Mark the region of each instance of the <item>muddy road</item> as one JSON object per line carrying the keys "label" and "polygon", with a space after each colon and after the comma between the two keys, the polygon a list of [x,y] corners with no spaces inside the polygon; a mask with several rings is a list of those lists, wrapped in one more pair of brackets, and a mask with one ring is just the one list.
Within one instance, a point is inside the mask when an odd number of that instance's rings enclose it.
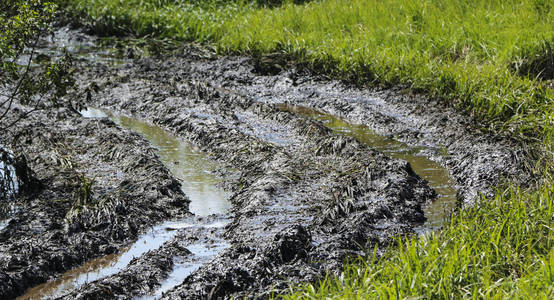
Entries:
{"label": "muddy road", "polygon": [[[398,236],[436,229],[451,209],[472,202],[479,194],[491,195],[492,187],[505,178],[527,180],[524,150],[511,141],[480,132],[474,122],[441,103],[397,90],[377,91],[359,89],[307,73],[294,67],[268,72],[273,62],[241,57],[216,57],[201,49],[185,46],[178,56],[118,62],[81,59],[78,80],[84,85],[94,82],[101,88],[86,111],[79,114],[60,109],[37,113],[16,125],[0,143],[12,152],[20,167],[18,198],[9,204],[19,208],[3,218],[6,228],[0,227],[0,295],[10,299],[28,292],[22,298],[96,299],[101,298],[155,298],[174,299],[265,298],[298,282],[315,281],[329,272],[339,272],[346,259],[363,255],[377,247],[379,253]],[[20,106],[9,118],[28,109]]]}

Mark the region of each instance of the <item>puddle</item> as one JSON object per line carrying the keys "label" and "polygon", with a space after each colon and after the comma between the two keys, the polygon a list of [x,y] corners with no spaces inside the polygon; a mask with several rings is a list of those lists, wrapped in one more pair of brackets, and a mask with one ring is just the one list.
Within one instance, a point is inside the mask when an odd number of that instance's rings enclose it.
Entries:
{"label": "puddle", "polygon": [[[218,168],[216,164],[206,158],[206,155],[197,150],[189,144],[181,141],[161,128],[129,117],[115,115],[98,109],[89,108],[81,114],[88,118],[99,118],[108,117],[118,124],[141,134],[157,149],[161,160],[182,183],[182,190],[191,200],[190,211],[198,216],[225,215],[231,206],[229,201],[230,193],[224,191],[217,186],[222,180],[214,174]],[[71,291],[82,285],[117,273],[127,266],[132,259],[138,257],[151,250],[159,249],[164,243],[175,237],[180,230],[197,227],[214,228],[224,227],[229,221],[221,219],[208,224],[201,224],[190,221],[168,221],[154,227],[140,237],[134,244],[127,248],[121,249],[119,253],[105,256],[87,262],[80,267],[64,273],[59,279],[35,287],[17,299],[40,299],[46,297],[58,297]],[[223,240],[216,244],[204,245],[200,244],[187,247],[193,254],[193,261],[182,261],[177,257],[175,267],[168,279],[163,282],[161,290],[155,295],[148,297],[158,297],[163,292],[182,282],[184,278],[208,261],[229,245]]]}
{"label": "puddle", "polygon": [[429,182],[429,186],[437,192],[438,198],[424,207],[425,215],[427,219],[424,224],[415,228],[416,232],[421,234],[439,229],[445,221],[447,217],[456,207],[456,190],[454,187],[454,181],[450,178],[449,171],[436,162],[431,160],[425,156],[425,152],[431,151],[437,153],[436,149],[421,147],[411,147],[405,144],[390,138],[376,134],[365,126],[349,124],[338,118],[326,113],[305,107],[287,104],[278,104],[277,107],[283,111],[288,111],[320,121],[327,127],[338,133],[353,137],[359,141],[380,151],[391,157],[405,160],[409,162],[415,172],[421,177]]}
{"label": "puddle", "polygon": [[16,300],[39,299],[47,297],[59,297],[65,292],[70,290],[84,283],[93,281],[102,277],[107,276],[110,270],[115,270],[118,260],[128,248],[121,251],[123,252],[112,254],[89,261],[78,268],[72,270],[65,273],[58,279],[54,281],[45,283],[30,289],[22,296],[16,298]]}
{"label": "puddle", "polygon": [[152,295],[148,295],[136,298],[136,300],[156,299],[160,299],[163,293],[168,291],[182,283],[184,279],[198,269],[204,264],[209,262],[215,255],[229,247],[228,243],[222,241],[218,243],[209,245],[201,244],[196,244],[188,246],[187,249],[192,252],[195,257],[194,262],[180,258],[174,258],[174,267],[168,278],[161,283],[161,287]]}
{"label": "puddle", "polygon": [[214,174],[219,168],[216,164],[206,158],[206,155],[202,153],[189,144],[180,140],[160,127],[129,117],[116,115],[102,110],[89,108],[85,111],[81,111],[84,117],[95,118],[108,117],[121,126],[128,128],[144,136],[152,145],[158,149],[158,154],[162,161],[175,177],[181,180],[183,192],[188,196],[191,201],[190,206],[190,211],[198,216],[207,216],[213,214],[225,214],[231,206],[229,200],[230,194],[217,187],[222,180]]}

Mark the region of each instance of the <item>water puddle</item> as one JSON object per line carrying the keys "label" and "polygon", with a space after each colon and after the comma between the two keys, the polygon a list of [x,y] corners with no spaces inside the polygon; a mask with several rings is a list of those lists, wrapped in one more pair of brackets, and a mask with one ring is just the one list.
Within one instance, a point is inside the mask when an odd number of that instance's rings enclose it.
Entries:
{"label": "water puddle", "polygon": [[[157,150],[161,160],[176,177],[181,180],[183,192],[191,199],[190,211],[197,216],[225,215],[232,204],[228,201],[230,194],[217,186],[222,180],[214,173],[219,169],[216,164],[207,159],[205,155],[187,143],[183,142],[161,128],[129,117],[116,115],[109,112],[96,109],[89,108],[81,114],[88,118],[99,118],[108,117],[118,124],[143,135]],[[80,267],[64,273],[59,279],[35,287],[17,299],[40,299],[46,297],[56,297],[67,293],[82,285],[117,273],[127,266],[131,260],[142,255],[148,251],[158,249],[166,242],[174,238],[180,230],[197,227],[208,228],[223,228],[229,221],[225,219],[220,219],[207,224],[201,224],[192,220],[168,221],[154,227],[140,237],[135,243],[116,254],[109,255],[88,261]],[[148,297],[160,297],[161,293],[170,289],[183,281],[185,277],[210,260],[222,250],[229,246],[226,241],[222,240],[209,245],[199,244],[187,247],[192,253],[192,260],[175,257],[175,267],[168,278],[162,283],[162,287],[156,294]]]}
{"label": "water puddle", "polygon": [[229,247],[229,244],[223,241],[218,243],[208,245],[204,244],[192,244],[186,248],[194,254],[195,258],[192,262],[188,259],[176,258],[174,260],[174,266],[173,270],[166,280],[161,283],[161,287],[152,295],[147,295],[136,298],[137,300],[156,299],[160,299],[163,294],[183,282],[184,279],[198,269],[204,264],[208,262],[217,254]]}
{"label": "water puddle", "polygon": [[158,149],[158,154],[162,161],[175,177],[182,181],[182,189],[191,201],[190,206],[190,211],[198,216],[207,216],[213,214],[225,214],[231,205],[228,199],[231,195],[217,186],[221,183],[221,179],[215,174],[220,167],[216,164],[206,158],[206,155],[202,153],[191,145],[178,139],[170,133],[159,127],[133,118],[117,115],[102,110],[90,108],[82,112],[84,117],[95,118],[109,117],[117,124],[130,129],[144,136],[152,145]]}
{"label": "water puddle", "polygon": [[456,191],[454,182],[450,177],[448,170],[426,156],[426,152],[437,153],[436,149],[432,149],[424,147],[411,147],[393,139],[376,134],[364,125],[355,125],[347,123],[340,119],[329,114],[313,109],[301,106],[292,105],[283,103],[277,105],[280,110],[294,113],[320,121],[327,127],[338,133],[353,137],[359,141],[384,153],[391,157],[405,160],[409,162],[415,172],[421,177],[429,182],[429,186],[437,192],[438,198],[424,207],[425,215],[427,219],[424,224],[415,228],[416,231],[421,234],[439,229],[443,224],[451,212],[456,209],[457,204],[456,197]]}

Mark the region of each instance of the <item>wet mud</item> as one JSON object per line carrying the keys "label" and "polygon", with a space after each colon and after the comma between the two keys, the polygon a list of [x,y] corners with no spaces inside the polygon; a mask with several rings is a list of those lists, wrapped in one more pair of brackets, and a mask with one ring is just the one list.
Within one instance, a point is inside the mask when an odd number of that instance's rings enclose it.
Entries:
{"label": "wet mud", "polygon": [[[61,109],[47,112],[36,112],[10,129],[0,142],[7,148],[25,157],[26,164],[36,179],[36,183],[26,188],[33,193],[22,193],[22,185],[18,199],[18,210],[0,232],[0,294],[2,298],[9,299],[22,294],[26,289],[55,277],[93,258],[114,253],[135,239],[150,226],[164,220],[188,215],[188,200],[180,188],[180,184],[159,160],[154,150],[143,138],[127,130],[123,130],[109,120],[90,120]],[[17,118],[19,113],[25,113],[26,107],[16,107],[7,118]]]}
{"label": "wet mud", "polygon": [[[153,245],[147,240],[139,240],[133,247],[142,248],[146,245],[153,249],[135,256],[129,263],[109,276],[102,277],[98,280],[90,280],[91,284],[83,284],[73,288],[69,293],[59,295],[50,299],[85,299],[134,298],[141,299],[159,298],[162,292],[171,288],[178,284],[187,276],[211,259],[228,246],[222,236],[225,221],[209,218],[201,220],[190,218],[179,222],[171,222],[157,226],[150,232],[145,235],[160,241],[165,237],[170,236],[162,245]],[[38,296],[45,295],[40,291],[32,291]],[[158,231],[166,231],[164,235]]]}
{"label": "wet mud", "polygon": [[451,213],[456,210],[458,206],[456,185],[450,175],[447,169],[429,158],[429,151],[434,150],[427,147],[413,147],[388,137],[377,134],[365,126],[361,125],[350,124],[334,116],[324,112],[306,107],[284,103],[276,105],[280,110],[287,111],[314,119],[320,121],[327,127],[338,133],[356,138],[359,141],[382,152],[391,157],[405,160],[409,162],[414,172],[424,179],[428,181],[429,186],[437,192],[437,198],[424,206],[424,212],[426,219],[425,223],[415,228],[417,232],[422,234],[439,229]]}
{"label": "wet mud", "polygon": [[[415,234],[421,228],[439,228],[445,213],[425,224],[428,205],[449,198],[445,211],[474,201],[479,194],[490,195],[493,187],[504,178],[526,180],[525,151],[512,141],[480,132],[473,121],[441,103],[399,91],[374,91],[358,89],[292,68],[265,75],[255,60],[241,57],[214,58],[208,51],[185,46],[181,54],[170,57],[143,59],[121,64],[81,62],[79,81],[101,87],[89,105],[102,109],[95,115],[78,115],[62,110],[39,113],[19,124],[1,143],[16,153],[24,154],[41,187],[33,196],[21,197],[22,208],[0,233],[0,295],[10,298],[23,294],[27,288],[65,277],[63,273],[97,257],[114,262],[152,229],[163,241],[108,274],[81,283],[49,297],[68,299],[134,298],[197,299],[266,298],[296,283],[320,280],[327,272],[338,273],[346,260],[376,248],[379,255],[399,235]],[[207,198],[213,186],[224,189],[231,206],[193,207],[188,198]],[[202,153],[212,161],[185,165],[175,158],[191,150],[172,143],[177,139],[194,146],[193,153]],[[220,178],[211,183],[204,194],[186,188],[187,184],[203,178],[197,171],[206,170]],[[91,191],[87,178],[94,178]]]}

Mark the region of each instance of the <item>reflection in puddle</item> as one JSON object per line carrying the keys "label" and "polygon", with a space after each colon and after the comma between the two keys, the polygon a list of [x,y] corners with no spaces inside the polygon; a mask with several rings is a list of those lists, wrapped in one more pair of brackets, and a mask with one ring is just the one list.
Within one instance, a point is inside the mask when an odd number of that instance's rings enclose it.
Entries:
{"label": "reflection in puddle", "polygon": [[72,288],[84,283],[92,281],[100,278],[102,270],[110,269],[114,269],[113,265],[114,265],[122,254],[122,253],[128,249],[124,249],[119,254],[112,254],[89,261],[78,268],[72,270],[65,273],[58,279],[54,281],[45,283],[30,289],[24,295],[17,298],[17,300],[38,299],[45,297],[53,297],[60,296],[64,292],[72,289]]}
{"label": "reflection in puddle", "polygon": [[426,150],[436,150],[423,147],[411,147],[405,144],[377,134],[372,131],[364,125],[355,125],[347,123],[340,119],[329,114],[305,107],[287,104],[278,104],[278,108],[283,111],[287,111],[295,113],[320,121],[327,127],[338,133],[353,137],[359,141],[392,157],[408,161],[415,173],[429,182],[429,186],[437,192],[438,198],[424,207],[425,215],[427,219],[423,225],[415,228],[418,233],[424,233],[435,230],[440,228],[447,217],[456,207],[456,190],[447,170],[436,162],[431,160],[421,153]]}
{"label": "reflection in puddle", "polygon": [[[83,116],[89,118],[99,118],[108,117],[118,124],[141,134],[157,149],[161,160],[174,176],[182,181],[182,190],[191,200],[190,211],[198,216],[206,216],[215,214],[224,215],[231,206],[228,200],[230,195],[217,186],[222,181],[214,173],[217,169],[217,165],[206,158],[206,155],[196,150],[189,144],[181,141],[161,128],[129,117],[119,116],[96,109],[90,108],[82,112]],[[89,261],[80,267],[65,273],[57,280],[43,284],[31,289],[19,299],[39,299],[45,297],[60,296],[82,285],[117,273],[127,266],[132,259],[139,257],[148,251],[158,249],[166,242],[175,237],[180,230],[193,227],[214,228],[224,227],[228,222],[227,220],[217,220],[208,224],[195,223],[190,221],[169,221],[154,227],[144,234],[130,247],[123,249],[117,254],[109,255]],[[180,283],[192,272],[208,261],[229,245],[224,240],[217,244],[205,245],[200,244],[187,247],[193,254],[193,262],[186,263],[176,258],[176,265],[169,278],[162,283],[163,292]]]}

